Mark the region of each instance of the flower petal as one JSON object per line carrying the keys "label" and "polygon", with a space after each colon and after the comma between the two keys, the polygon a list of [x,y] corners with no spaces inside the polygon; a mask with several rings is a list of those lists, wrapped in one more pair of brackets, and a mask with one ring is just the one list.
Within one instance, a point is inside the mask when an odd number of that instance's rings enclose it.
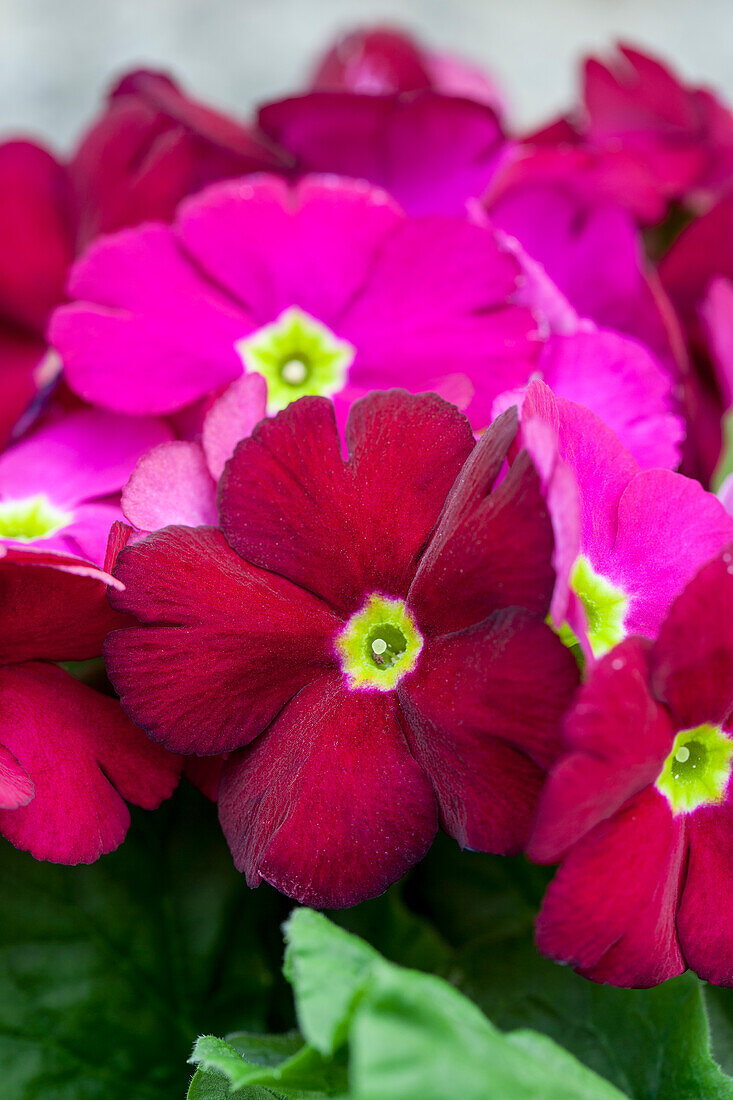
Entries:
{"label": "flower petal", "polygon": [[733,544],[720,556],[703,567],[675,600],[662,627],[652,653],[652,673],[655,692],[669,705],[679,729],[690,728],[708,722],[718,725],[733,711]]}
{"label": "flower petal", "polygon": [[555,757],[560,745],[560,721],[579,679],[577,665],[568,650],[540,619],[525,610],[500,611],[484,622],[451,635],[426,641],[415,672],[402,680],[397,691],[407,722],[406,734],[414,756],[431,778],[440,807],[443,827],[463,846],[510,855],[523,849],[544,770]]}
{"label": "flower petal", "polygon": [[114,573],[127,587],[113,596],[114,607],[136,615],[142,625],[115,631],[108,637],[104,649],[108,673],[129,716],[154,739],[177,751],[207,755],[233,750],[247,743],[262,732],[288,700],[320,671],[333,663],[332,638],[341,624],[318,599],[278,576],[266,573],[246,563],[230,548],[218,529],[171,527],[121,551]]}
{"label": "flower petal", "polygon": [[267,385],[261,375],[247,374],[232,383],[214,403],[207,413],[203,425],[201,441],[211,475],[215,481],[219,480],[227,462],[232,456],[238,442],[250,435],[255,426],[266,414]]}
{"label": "flower petal", "polygon": [[[507,421],[500,420],[482,436],[474,458],[466,464],[422,560],[410,590],[409,602],[423,631],[440,633],[459,629],[482,620],[499,608],[522,605],[545,616],[549,608],[555,580],[553,565],[553,532],[538,473],[527,453],[523,451],[513,463],[505,479],[492,491],[492,480],[479,483],[480,453],[484,448],[494,455],[499,437],[507,448]],[[474,486],[463,504],[464,487],[469,478]],[[516,414],[506,413],[513,418],[511,423],[516,424]]]}
{"label": "flower petal", "polygon": [[733,985],[733,933],[727,916],[733,904],[733,818],[730,800],[723,805],[702,807],[688,817],[689,854],[686,878],[677,916],[678,933],[687,965],[702,978],[715,984]]}
{"label": "flower petal", "polygon": [[664,797],[651,787],[627,803],[615,816],[601,823],[568,853],[547,891],[535,928],[539,951],[594,980],[624,986],[649,987],[682,972],[687,968],[676,935],[675,918],[684,868],[686,844],[684,824],[674,818]]}
{"label": "flower petal", "polygon": [[540,863],[553,862],[601,821],[610,817],[632,796],[637,794],[656,779],[672,746],[674,733],[667,713],[652,696],[649,684],[650,645],[645,639],[629,638],[593,666],[590,677],[581,689],[565,720],[565,751],[550,774],[540,799],[528,851],[530,858]]}
{"label": "flower petal", "polygon": [[140,459],[122,493],[122,509],[126,518],[140,530],[152,531],[176,524],[193,527],[217,524],[216,487],[200,444],[179,440],[162,443]]}
{"label": "flower petal", "polygon": [[120,845],[130,823],[125,799],[151,810],[172,793],[180,775],[181,761],[152,744],[125,716],[117,702],[90,689],[56,666],[28,663],[20,667],[0,669],[1,713],[0,740],[14,754],[35,785],[35,798],[23,808],[0,811],[0,831],[17,847],[31,852],[35,858],[71,864],[89,863]]}
{"label": "flower petal", "polygon": [[429,781],[410,754],[405,743],[394,696],[390,693],[345,690],[340,673],[321,677],[300,692],[260,739],[224,764],[219,795],[219,816],[238,869],[245,872],[249,886],[257,886],[262,878],[299,902],[318,908],[337,908],[353,905],[381,893],[427,853],[437,829],[437,810]]}
{"label": "flower petal", "polygon": [[372,394],[354,404],[345,433],[351,457],[344,463],[332,405],[321,398],[303,398],[276,416],[259,424],[250,438],[240,443],[219,484],[220,525],[232,547],[248,561],[276,572],[313,591],[341,612],[354,612],[372,591],[404,597],[422,550],[437,519],[448,492],[475,443],[466,417],[435,395],[411,396],[401,390]]}
{"label": "flower petal", "polygon": [[28,774],[9,750],[0,743],[0,810],[12,810],[28,804],[35,795],[35,787]]}

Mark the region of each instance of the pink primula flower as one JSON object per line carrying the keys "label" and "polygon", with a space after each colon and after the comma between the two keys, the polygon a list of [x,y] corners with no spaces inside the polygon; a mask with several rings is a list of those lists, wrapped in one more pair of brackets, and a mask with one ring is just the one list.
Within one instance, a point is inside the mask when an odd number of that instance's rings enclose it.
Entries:
{"label": "pink primula flower", "polygon": [[94,409],[83,409],[46,421],[0,456],[0,544],[22,545],[63,552],[87,559],[100,565],[104,562],[108,533],[113,522],[122,518],[119,503],[119,493],[140,458],[152,448],[170,438],[172,434],[163,422],[150,418],[135,418]]}
{"label": "pink primula flower", "polygon": [[110,633],[105,646],[106,667],[128,713],[155,740],[177,751],[202,755],[231,754],[222,766],[219,815],[237,866],[254,888],[263,878],[291,896],[316,907],[346,906],[378,894],[426,854],[440,822],[464,846],[509,853],[521,849],[544,770],[555,757],[557,725],[577,682],[577,665],[544,621],[554,583],[551,527],[535,469],[522,453],[499,485],[495,484],[517,429],[513,409],[495,423],[476,446],[468,419],[435,395],[372,394],[353,405],[346,430],[347,460],[331,404],[322,398],[304,398],[257,426],[228,463],[219,489],[219,528],[170,527],[122,550],[115,572],[127,588],[111,597],[116,607],[137,616],[139,624]]}
{"label": "pink primula flower", "polygon": [[542,382],[534,382],[528,387],[521,411],[523,441],[543,476],[555,531],[557,587],[553,601],[553,618],[558,627],[565,619],[589,657],[602,655],[630,633],[655,638],[672,602],[702,564],[733,539],[733,521],[717,498],[694,480],[661,468],[642,470],[611,430],[587,409],[556,396]]}
{"label": "pink primula flower", "polygon": [[70,864],[89,863],[118,846],[127,832],[129,817],[126,800],[151,810],[172,793],[180,773],[180,760],[154,745],[131,723],[116,701],[96,692],[52,662],[85,659],[98,655],[105,634],[122,620],[108,607],[106,584],[120,584],[87,563],[65,555],[28,548],[0,547],[0,772],[0,832],[17,847],[30,852],[35,858]]}
{"label": "pink primula flower", "polygon": [[733,900],[733,570],[733,546],[700,570],[673,604],[655,642],[636,637],[628,638],[596,665],[565,720],[565,751],[552,771],[540,800],[528,855],[540,862],[562,861],[536,921],[539,950],[596,981],[625,986],[652,986],[689,968],[710,982],[733,985],[733,937],[728,916]]}
{"label": "pink primula flower", "polygon": [[518,263],[489,228],[451,217],[409,218],[385,193],[358,182],[310,177],[294,187],[272,176],[217,184],[181,206],[174,226],[149,225],[108,237],[91,248],[72,273],[71,292],[80,301],[56,311],[51,336],[63,359],[68,383],[84,399],[118,411],[140,414],[171,412],[218,391],[248,371],[264,375],[268,386],[268,413],[305,394],[333,396],[342,416],[354,398],[378,386],[400,384],[411,390],[434,390],[466,406],[476,428],[488,425],[494,396],[529,379],[539,354],[536,322],[531,311],[512,302],[522,274]]}

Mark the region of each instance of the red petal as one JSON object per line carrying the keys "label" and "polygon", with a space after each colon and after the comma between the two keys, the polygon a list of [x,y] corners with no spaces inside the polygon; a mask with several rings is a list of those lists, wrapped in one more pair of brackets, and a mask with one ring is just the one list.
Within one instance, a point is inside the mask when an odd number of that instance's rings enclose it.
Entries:
{"label": "red petal", "polygon": [[381,893],[427,853],[437,828],[437,810],[429,781],[406,748],[393,693],[345,690],[340,674],[330,674],[309,685],[287,707],[263,737],[225,763],[219,795],[220,819],[238,869],[245,872],[249,886],[257,886],[261,878],[300,902],[320,909],[351,906]]}
{"label": "red petal", "polygon": [[108,671],[126,711],[151,737],[175,751],[208,755],[239,748],[261,733],[290,698],[324,668],[333,663],[332,638],[342,624],[318,599],[278,576],[266,573],[244,562],[228,545],[217,528],[170,527],[122,550],[115,573],[127,588],[113,596],[114,607],[135,615],[142,624],[111,633],[104,647]]}
{"label": "red petal", "polygon": [[728,802],[721,806],[702,807],[688,817],[689,859],[686,879],[677,917],[677,927],[687,965],[701,977],[716,984],[733,985],[733,929],[730,918],[733,906],[733,806]]}
{"label": "red petal", "polygon": [[528,852],[530,858],[538,862],[554,862],[572,845],[601,821],[610,817],[631,797],[655,781],[672,746],[674,735],[668,712],[653,698],[649,685],[649,644],[645,639],[631,638],[626,640],[594,666],[589,680],[582,688],[565,721],[565,753],[554,768],[541,795]]}
{"label": "red petal", "polygon": [[332,404],[321,398],[302,398],[272,419],[261,422],[250,437],[239,444],[222,477],[219,497],[221,526],[231,546],[248,561],[274,571],[311,590],[342,612],[354,612],[374,590],[404,597],[421,552],[436,521],[449,490],[474,444],[468,421],[455,408],[434,395],[413,396],[401,391],[373,393],[354,404],[345,433],[351,457],[343,461]]}
{"label": "red petal", "polygon": [[181,761],[152,744],[126,717],[116,701],[99,694],[55,666],[29,663],[19,667],[0,669],[0,740],[15,756],[35,785],[35,797],[23,808],[0,812],[0,831],[17,847],[31,852],[36,858],[71,864],[92,862],[121,844],[130,822],[125,799],[151,810],[172,793],[180,775]]}
{"label": "red petal", "polygon": [[599,825],[570,851],[549,887],[537,923],[537,945],[544,954],[573,967],[590,979],[625,986],[650,987],[687,969],[676,937],[675,920],[686,848],[684,826],[673,817],[665,798],[651,788],[628,802],[618,814]]}
{"label": "red petal", "polygon": [[521,609],[498,612],[489,620],[459,633],[426,641],[416,671],[401,682],[398,693],[408,723],[407,736],[414,755],[432,780],[438,798],[444,828],[464,846],[506,854],[519,852],[525,844],[544,769],[558,752],[560,721],[577,683],[578,669],[571,654],[543,622]]}

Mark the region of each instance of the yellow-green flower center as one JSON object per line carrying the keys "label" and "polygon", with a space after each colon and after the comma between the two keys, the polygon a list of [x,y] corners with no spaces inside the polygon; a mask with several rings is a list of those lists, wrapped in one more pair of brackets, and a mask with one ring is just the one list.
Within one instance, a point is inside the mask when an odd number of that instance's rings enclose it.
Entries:
{"label": "yellow-green flower center", "polygon": [[[570,578],[570,586],[581,601],[587,618],[589,642],[594,656],[600,658],[626,637],[624,621],[629,600],[624,592],[594,570],[589,560],[584,555],[579,555],[574,565]],[[564,643],[571,647],[577,643],[577,638],[566,623],[560,630],[560,636]]]}
{"label": "yellow-green flower center", "polygon": [[351,617],[334,642],[350,689],[364,689],[393,690],[404,675],[415,668],[423,643],[423,639],[403,601],[373,594],[367,600],[361,609]]}
{"label": "yellow-green flower center", "polygon": [[237,342],[236,349],[247,371],[260,373],[266,380],[268,389],[267,413],[271,415],[286,407],[290,402],[307,395],[330,396],[342,389],[346,382],[349,368],[354,358],[355,350],[351,344],[340,339],[326,326],[297,307],[292,307],[284,312],[273,322],[261,328],[248,337]]}
{"label": "yellow-green flower center", "polygon": [[682,731],[676,737],[671,751],[656,782],[656,787],[667,799],[675,814],[690,812],[703,805],[720,803],[724,799],[733,763],[733,741],[721,728],[706,724],[695,728]]}
{"label": "yellow-green flower center", "polygon": [[19,500],[0,501],[0,538],[23,542],[32,542],[49,538],[72,522],[73,515],[64,511],[54,504],[42,493]]}

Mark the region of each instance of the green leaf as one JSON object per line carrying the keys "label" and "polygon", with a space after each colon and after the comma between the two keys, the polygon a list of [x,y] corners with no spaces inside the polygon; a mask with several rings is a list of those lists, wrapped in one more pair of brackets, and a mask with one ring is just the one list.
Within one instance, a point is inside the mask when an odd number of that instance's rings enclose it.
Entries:
{"label": "green leaf", "polygon": [[321,914],[309,909],[295,909],[285,926],[286,950],[284,973],[294,990],[297,1017],[301,1032],[309,1044],[324,1055],[330,1055],[344,1042],[357,1001],[362,994],[375,962],[380,960],[379,954],[364,941],[335,926]]}
{"label": "green leaf", "polygon": [[379,1097],[385,1100],[446,1100],[454,1096],[463,1100],[613,1100],[620,1100],[621,1094],[544,1036],[503,1036],[471,1002],[442,979],[398,967],[385,961],[372,947],[329,922],[323,915],[304,909],[294,911],[286,927],[286,972],[294,987],[298,1019],[304,1035],[325,1054],[344,1042],[348,1044],[351,1096],[363,1100]]}
{"label": "green leaf", "polygon": [[[219,1080],[224,1079],[228,1091],[249,1097],[253,1086],[273,1090],[277,1096],[318,1100],[327,1097],[343,1096],[347,1086],[345,1060],[342,1056],[329,1062],[310,1047],[304,1044],[300,1035],[268,1036],[245,1034],[234,1034],[226,1041],[210,1036],[199,1038],[190,1061],[200,1065],[199,1075],[205,1076],[213,1072]],[[200,1093],[201,1082],[196,1083],[196,1076],[189,1090],[189,1100],[205,1093]]]}
{"label": "green leaf", "polygon": [[454,976],[459,986],[503,1028],[529,1027],[554,1038],[588,1066],[637,1100],[690,1100],[697,1097],[713,1100],[732,1100],[733,1081],[723,1073],[713,1059],[701,983],[690,973],[648,990],[627,990],[595,984],[539,956],[529,939],[499,940],[487,936],[467,946],[458,957]]}
{"label": "green leaf", "polygon": [[388,1100],[509,1100],[622,1100],[622,1094],[582,1065],[546,1037],[523,1033],[504,1036],[472,1003],[441,979],[383,964],[377,968],[355,1014],[350,1038],[352,1097]]}
{"label": "green leaf", "polygon": [[[267,886],[251,893],[233,867],[212,806],[191,789],[183,789],[156,814],[137,813],[128,839],[119,851],[88,867],[63,867],[39,863],[5,843],[0,848],[0,1054],[3,1100],[165,1100],[184,1095],[188,1079],[185,1064],[196,1036],[202,1032],[291,1027],[293,1017],[278,973],[282,949],[279,926],[289,906]],[[286,1005],[285,1015],[275,1009],[281,998]]]}

